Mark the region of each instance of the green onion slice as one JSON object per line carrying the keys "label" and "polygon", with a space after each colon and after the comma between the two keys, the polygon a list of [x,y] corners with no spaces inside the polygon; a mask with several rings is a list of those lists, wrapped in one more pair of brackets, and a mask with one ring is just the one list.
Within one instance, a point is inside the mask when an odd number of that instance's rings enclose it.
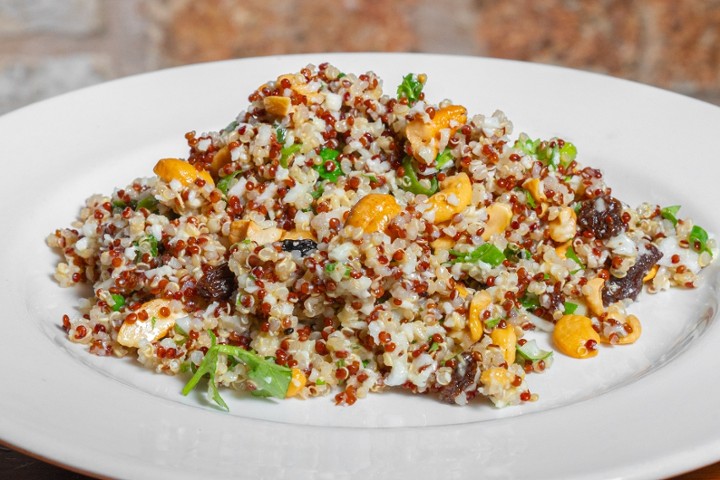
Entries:
{"label": "green onion slice", "polygon": [[422,194],[428,196],[430,196],[438,191],[438,182],[435,177],[431,177],[429,186],[424,185],[418,178],[412,157],[406,156],[402,163],[405,173],[399,185],[402,189],[415,194]]}
{"label": "green onion slice", "polygon": [[545,351],[540,349],[537,345],[536,340],[530,340],[521,345],[517,344],[516,349],[518,356],[522,358],[533,362],[547,359],[553,355],[553,351]]}
{"label": "green onion slice", "polygon": [[662,208],[661,208],[660,212],[662,217],[668,220],[676,227],[678,220],[676,216],[681,207],[680,205],[674,205]]}
{"label": "green onion slice", "polygon": [[581,269],[585,269],[586,267],[582,261],[579,258],[573,248],[574,247],[569,247],[566,252],[566,257],[574,261],[581,268],[573,271],[569,273],[575,273],[579,271]]}
{"label": "green onion slice", "polygon": [[696,225],[692,227],[689,235],[688,240],[692,249],[699,253],[708,252],[712,256],[712,251],[707,244],[709,239],[708,232],[701,227]]}

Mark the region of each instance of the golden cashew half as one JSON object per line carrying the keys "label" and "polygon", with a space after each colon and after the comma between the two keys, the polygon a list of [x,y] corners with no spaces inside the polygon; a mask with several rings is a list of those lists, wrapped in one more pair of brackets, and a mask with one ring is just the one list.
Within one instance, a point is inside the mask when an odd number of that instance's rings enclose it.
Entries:
{"label": "golden cashew half", "polygon": [[435,213],[434,223],[438,224],[450,220],[456,214],[461,212],[471,203],[472,197],[472,184],[467,174],[462,172],[446,179],[441,184],[441,190],[429,197],[428,201],[431,205],[432,209]]}
{"label": "golden cashew half", "polygon": [[384,230],[388,224],[393,218],[401,213],[402,209],[392,195],[371,193],[361,199],[352,208],[346,221],[345,225],[362,228],[367,233],[372,233],[378,231]]}
{"label": "golden cashew half", "polygon": [[552,335],[555,346],[563,353],[574,358],[588,358],[596,356],[599,351],[595,348],[600,341],[600,336],[594,329],[590,318],[579,315],[564,315],[556,324]]}
{"label": "golden cashew half", "polygon": [[509,387],[516,376],[505,368],[499,367],[492,367],[482,372],[480,379],[482,384],[487,387],[491,386],[492,384],[496,384],[500,386],[504,389]]}
{"label": "golden cashew half", "polygon": [[265,228],[261,227],[253,221],[249,220],[236,220],[231,223],[229,237],[230,242],[234,244],[243,240],[248,239],[255,242],[259,245],[263,245],[281,240],[285,232],[284,230],[275,227]]}
{"label": "golden cashew half", "polygon": [[573,209],[569,207],[562,207],[557,217],[550,222],[548,228],[551,239],[558,243],[563,243],[573,239],[577,231],[577,224],[576,215]]}
{"label": "golden cashew half", "polygon": [[283,117],[289,114],[292,109],[291,99],[289,97],[281,96],[269,96],[263,98],[263,103],[266,110],[269,114],[279,117]]}
{"label": "golden cashew half", "polygon": [[292,368],[291,373],[291,380],[289,384],[288,389],[286,393],[286,398],[288,398],[296,395],[300,392],[307,382],[307,379],[305,375],[300,369],[296,368]]}
{"label": "golden cashew half", "polygon": [[602,291],[605,280],[599,277],[597,277],[587,282],[589,283],[582,287],[582,292],[586,302],[592,314],[598,316],[602,314],[605,310],[602,298]]}
{"label": "golden cashew half", "polygon": [[506,362],[510,364],[514,363],[516,355],[516,350],[517,338],[514,327],[508,323],[505,328],[494,328],[491,333],[491,337],[493,344],[498,345],[502,351]]}
{"label": "golden cashew half", "polygon": [[[140,310],[144,310],[149,317],[145,320],[137,319],[137,315],[133,314],[128,315],[118,331],[117,340],[122,346],[138,348],[142,340],[153,342],[165,337],[174,325],[176,319],[187,314],[182,311],[173,310],[171,302],[166,299],[153,299],[143,304]],[[130,315],[133,315],[133,321],[129,320]]]}
{"label": "golden cashew half", "polygon": [[[438,143],[441,129],[451,128],[451,136],[458,126],[464,124],[467,119],[467,111],[464,106],[456,105],[450,105],[436,111],[434,116],[430,123],[426,123],[420,118],[414,120],[408,123],[405,131],[406,137],[410,143],[413,155],[416,159],[425,163],[429,163],[428,158],[433,161],[438,153]],[[427,157],[421,155],[423,147],[429,149]]]}
{"label": "golden cashew half", "polygon": [[540,180],[537,178],[528,178],[522,185],[531,195],[535,201],[541,208],[540,217],[544,216],[548,209],[547,198],[540,184]]}
{"label": "golden cashew half", "polygon": [[214,182],[209,172],[205,171],[199,171],[191,164],[183,160],[175,158],[165,158],[158,161],[153,170],[156,175],[166,182],[170,183],[173,179],[179,181],[182,185],[187,186],[191,185],[199,178],[201,178],[214,187]]}
{"label": "golden cashew half", "polygon": [[511,223],[512,215],[512,208],[509,204],[498,202],[496,202],[487,207],[488,220],[487,220],[485,229],[481,235],[482,239],[486,241],[496,234],[504,232]]}
{"label": "golden cashew half", "polygon": [[638,318],[634,315],[628,315],[626,319],[625,324],[626,332],[629,328],[629,331],[626,336],[619,337],[617,344],[629,344],[633,343],[641,336],[642,330],[640,322]]}
{"label": "golden cashew half", "polygon": [[476,292],[471,301],[469,309],[467,323],[470,330],[470,335],[473,342],[477,342],[483,336],[483,329],[482,312],[488,308],[492,301],[490,294],[484,290]]}

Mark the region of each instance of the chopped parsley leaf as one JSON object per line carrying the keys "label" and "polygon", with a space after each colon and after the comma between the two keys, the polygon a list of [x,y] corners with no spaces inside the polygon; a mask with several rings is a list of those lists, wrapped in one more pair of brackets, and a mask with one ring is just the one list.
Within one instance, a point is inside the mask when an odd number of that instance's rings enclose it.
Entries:
{"label": "chopped parsley leaf", "polygon": [[564,302],[564,313],[568,315],[573,314],[577,309],[579,305],[571,302]]}
{"label": "chopped parsley leaf", "polygon": [[576,159],[577,153],[577,148],[570,142],[564,142],[561,148],[559,139],[555,138],[546,141],[539,139],[533,140],[523,133],[514,144],[514,148],[521,150],[524,154],[532,156],[554,169],[561,165],[566,167]]}
{"label": "chopped parsley leaf", "polygon": [[285,128],[278,126],[275,131],[276,131],[276,138],[277,140],[281,145],[285,143],[286,136],[287,132]]}
{"label": "chopped parsley leaf", "polygon": [[517,344],[516,349],[518,356],[524,360],[532,361],[533,362],[547,359],[553,355],[553,351],[545,351],[540,349],[537,345],[536,340],[530,340],[521,345]]}
{"label": "chopped parsley leaf", "polygon": [[231,186],[232,181],[242,172],[238,170],[231,174],[223,177],[217,182],[216,187],[219,190],[226,196]]}
{"label": "chopped parsley leaf", "polygon": [[520,300],[521,305],[527,310],[530,311],[534,310],[540,306],[539,299],[537,295],[529,293],[526,293]]}
{"label": "chopped parsley leaf", "polygon": [[146,235],[146,236],[133,243],[140,258],[144,253],[149,253],[153,257],[157,257],[159,253],[158,240],[152,235]]}
{"label": "chopped parsley leaf", "polygon": [[403,77],[403,79],[397,90],[397,98],[406,98],[409,105],[414,105],[419,100],[424,84],[417,75],[410,73]]}
{"label": "chopped parsley leaf", "polygon": [[154,196],[147,196],[137,202],[136,209],[144,208],[153,213],[157,212],[157,206],[159,202]]}
{"label": "chopped parsley leaf", "polygon": [[256,396],[284,398],[290,384],[292,372],[290,368],[278,365],[262,357],[254,352],[245,350],[241,347],[228,345],[218,345],[216,337],[211,331],[207,331],[211,337],[212,343],[198,369],[182,390],[182,395],[188,395],[196,386],[202,377],[208,374],[211,388],[213,393],[212,397],[219,406],[227,411],[229,408],[219,393],[215,376],[220,355],[231,356],[246,365],[248,378],[254,383],[257,389],[251,393]]}
{"label": "chopped parsley leaf", "polygon": [[530,208],[535,209],[536,207],[536,203],[534,198],[531,193],[527,190],[523,189],[526,199],[526,203]]}
{"label": "chopped parsley leaf", "polygon": [[116,294],[111,294],[114,303],[113,304],[111,308],[112,310],[116,312],[121,310],[124,305],[126,304],[125,299],[122,295]]}
{"label": "chopped parsley leaf", "polygon": [[319,154],[322,160],[322,164],[313,166],[313,169],[317,171],[321,179],[327,180],[333,183],[337,182],[338,178],[343,175],[343,172],[340,163],[337,159],[340,153],[339,151],[327,148],[323,148]]}
{"label": "chopped parsley leaf", "polygon": [[501,251],[491,243],[485,243],[470,252],[459,252],[451,249],[449,253],[457,258],[451,260],[450,264],[461,263],[475,263],[478,261],[491,265],[493,267],[500,265],[506,258],[502,251]]}

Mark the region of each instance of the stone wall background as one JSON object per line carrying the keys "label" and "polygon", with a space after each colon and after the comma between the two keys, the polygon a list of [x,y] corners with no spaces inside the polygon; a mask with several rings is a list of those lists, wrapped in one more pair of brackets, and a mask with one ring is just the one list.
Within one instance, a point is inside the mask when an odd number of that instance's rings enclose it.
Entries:
{"label": "stone wall background", "polygon": [[198,62],[273,54],[330,51],[395,51],[451,53],[517,59],[565,66],[599,72],[643,82],[720,104],[720,0],[339,0],[79,0],[0,0],[0,114],[38,100],[99,82],[151,70]]}

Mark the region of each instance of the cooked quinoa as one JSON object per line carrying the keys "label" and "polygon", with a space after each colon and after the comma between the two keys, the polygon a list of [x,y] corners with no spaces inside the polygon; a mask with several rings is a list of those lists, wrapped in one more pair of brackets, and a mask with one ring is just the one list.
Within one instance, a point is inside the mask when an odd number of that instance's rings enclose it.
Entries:
{"label": "cooked quinoa", "polygon": [[276,78],[250,94],[248,108],[220,132],[187,133],[188,159],[153,159],[155,176],[139,179],[109,195],[91,195],[71,228],[56,230],[46,241],[63,255],[54,275],[61,286],[92,285],[94,295],[79,304],[79,314],[62,316],[69,340],[87,345],[95,355],[136,356],[140,363],[158,372],[187,376],[186,394],[206,376],[209,394],[225,408],[218,386],[274,397],[334,395],[337,404],[349,405],[370,393],[398,387],[462,406],[480,395],[501,406],[536,400],[526,376],[550,368],[555,352],[541,350],[525,333],[535,330],[548,331],[559,354],[585,359],[640,338],[641,321],[625,309],[645,288],[649,292],[697,286],[699,271],[716,256],[715,240],[690,220],[678,217],[679,207],[643,204],[633,209],[616,198],[599,170],[580,164],[575,145],[560,138],[533,140],[523,133],[512,139],[513,125],[502,112],[474,116],[448,99],[434,105],[423,97],[424,75],[407,74],[394,92],[383,93],[381,80],[372,72],[356,75],[324,63]]}

